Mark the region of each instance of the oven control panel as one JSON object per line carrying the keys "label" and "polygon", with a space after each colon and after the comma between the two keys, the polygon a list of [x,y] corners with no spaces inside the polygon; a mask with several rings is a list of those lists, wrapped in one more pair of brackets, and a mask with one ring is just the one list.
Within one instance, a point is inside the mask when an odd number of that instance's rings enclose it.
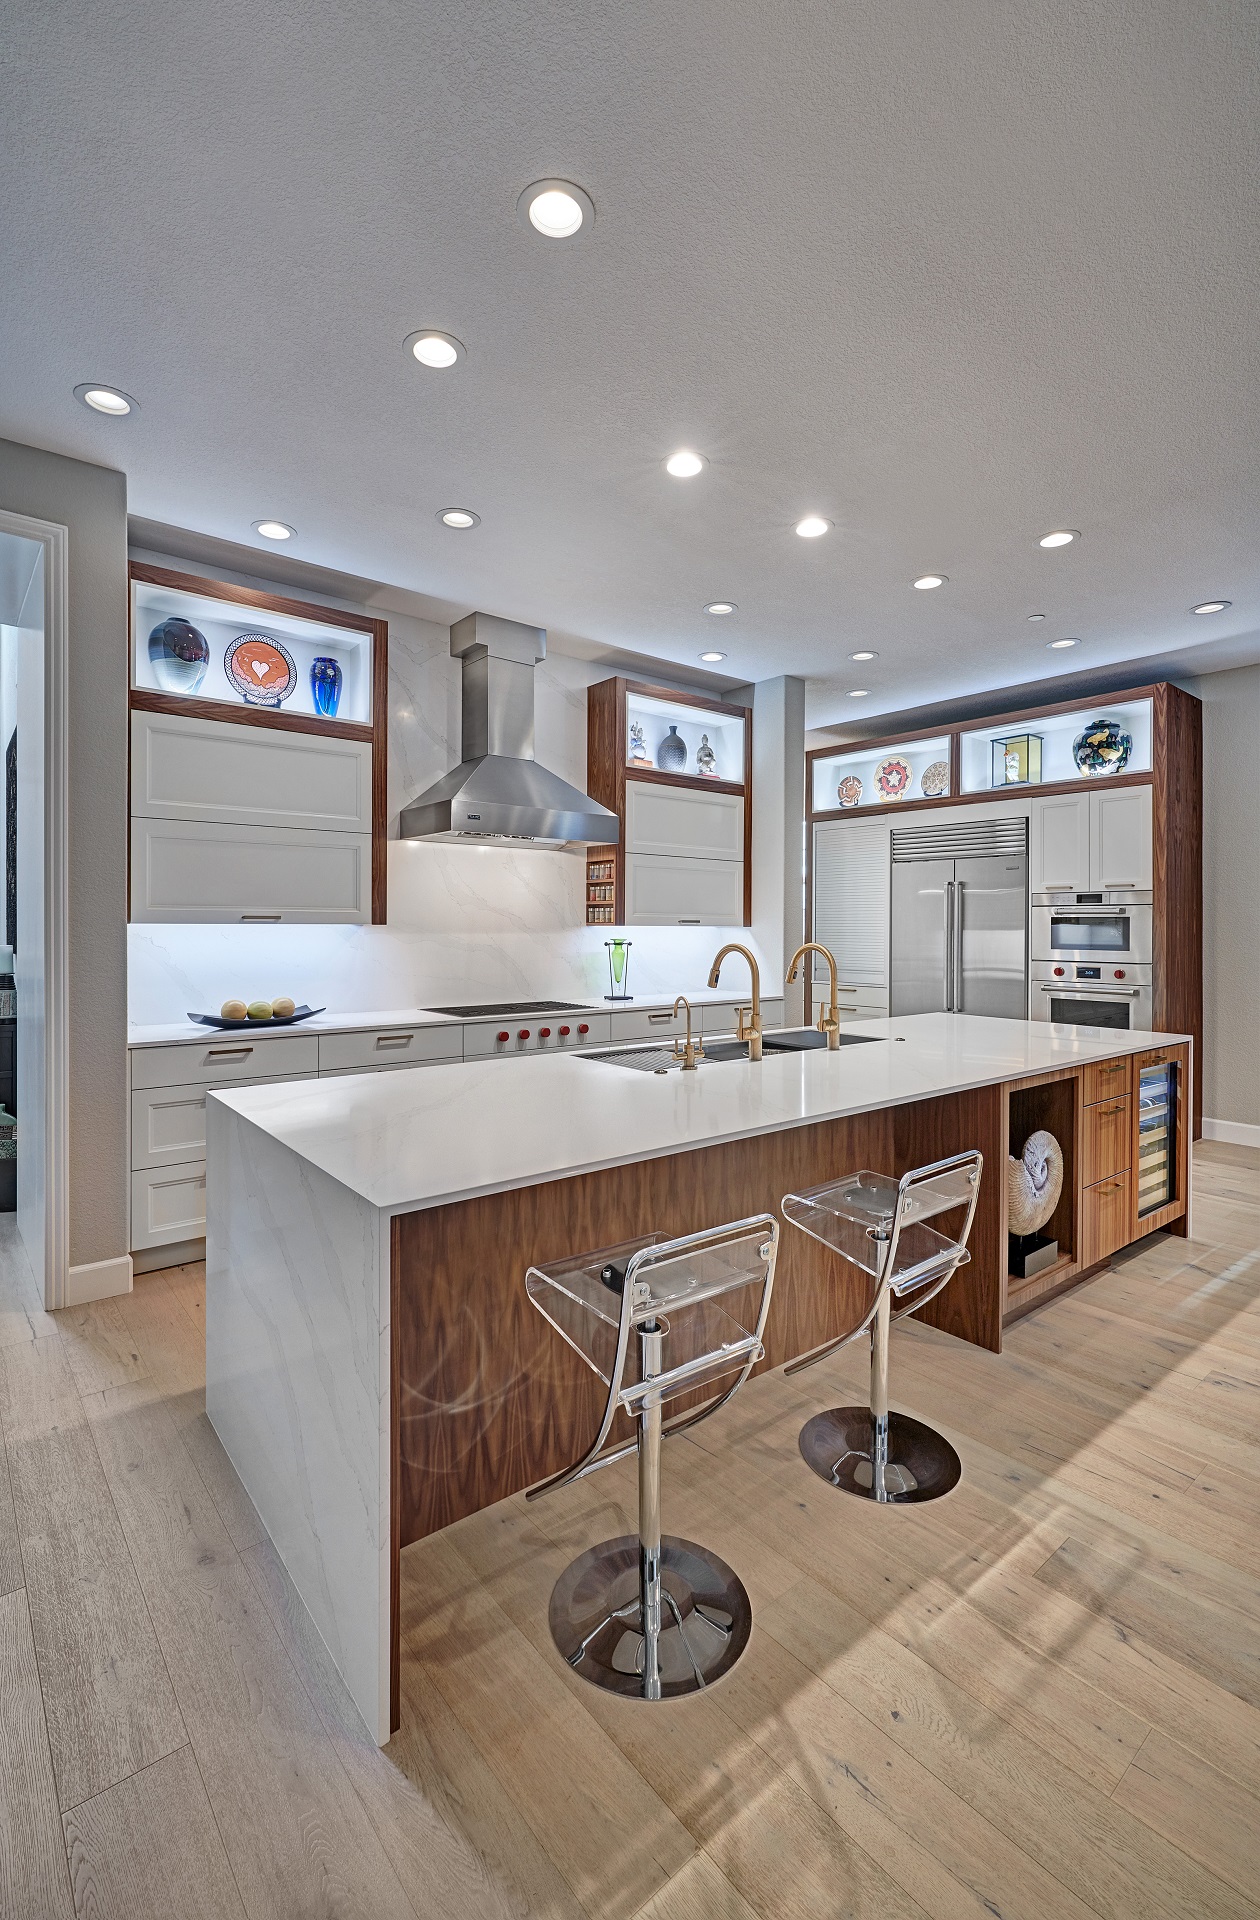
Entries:
{"label": "oven control panel", "polygon": [[559,1014],[529,1015],[466,1024],[464,1031],[464,1058],[506,1056],[530,1053],[569,1051],[606,1043],[611,1039],[611,1020],[608,1014],[580,1008]]}

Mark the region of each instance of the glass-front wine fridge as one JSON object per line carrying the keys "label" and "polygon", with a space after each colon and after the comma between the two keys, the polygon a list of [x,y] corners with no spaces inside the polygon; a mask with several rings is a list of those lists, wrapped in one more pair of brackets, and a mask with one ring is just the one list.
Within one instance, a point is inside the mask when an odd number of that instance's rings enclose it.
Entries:
{"label": "glass-front wine fridge", "polygon": [[1169,1062],[1140,1068],[1139,1074],[1137,1209],[1139,1219],[1166,1206],[1176,1199],[1176,1127],[1178,1062]]}

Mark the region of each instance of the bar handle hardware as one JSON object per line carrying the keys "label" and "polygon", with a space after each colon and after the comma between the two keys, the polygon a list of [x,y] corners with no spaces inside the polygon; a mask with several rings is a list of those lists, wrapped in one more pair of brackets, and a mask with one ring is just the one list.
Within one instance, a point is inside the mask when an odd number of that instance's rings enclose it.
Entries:
{"label": "bar handle hardware", "polygon": [[666,1011],[650,1013],[647,1016],[649,1023],[659,1024],[662,1023],[671,1023],[675,1017],[673,1011]]}
{"label": "bar handle hardware", "polygon": [[279,914],[252,914],[246,913],[239,916],[241,922],[252,923],[279,923],[283,917]]}
{"label": "bar handle hardware", "polygon": [[1105,1115],[1118,1114],[1125,1111],[1125,1103],[1122,1101],[1113,1105],[1099,1108],[1100,1115]]}
{"label": "bar handle hardware", "polygon": [[210,1048],[207,1053],[207,1059],[246,1059],[253,1053],[253,1047],[248,1045],[228,1048]]}
{"label": "bar handle hardware", "polygon": [[377,1049],[396,1048],[404,1048],[409,1046],[414,1036],[409,1033],[404,1034],[378,1035],[375,1044]]}

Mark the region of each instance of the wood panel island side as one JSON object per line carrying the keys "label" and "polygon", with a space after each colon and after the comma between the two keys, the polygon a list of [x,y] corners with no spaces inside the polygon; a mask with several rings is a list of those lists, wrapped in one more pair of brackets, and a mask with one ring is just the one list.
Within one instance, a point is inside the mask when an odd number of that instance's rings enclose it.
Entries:
{"label": "wood panel island side", "polygon": [[[207,1411],[373,1735],[384,1744],[398,1720],[398,1555],[410,1542],[558,1471],[589,1445],[604,1395],[598,1380],[528,1305],[526,1266],[655,1231],[671,1236],[778,1208],[783,1195],[865,1166],[892,1174],[966,1148],[980,1148],[985,1164],[970,1260],[923,1316],[952,1335],[999,1352],[1004,1321],[1104,1264],[1119,1247],[1156,1229],[1188,1232],[1191,1042],[1184,1036],[1074,1029],[933,1013],[861,1025],[873,1044],[707,1065],[695,1074],[650,1075],[579,1057],[544,1057],[240,1089],[208,1099]],[[762,1367],[777,1367],[846,1329],[858,1316],[854,1275],[816,1242],[784,1230]],[[1038,1127],[1055,1132],[1065,1155],[1064,1191],[1048,1230],[1060,1244],[1057,1263],[1027,1282],[1007,1274],[1006,1161]],[[1171,1117],[1164,1186],[1151,1121],[1162,1098]]]}

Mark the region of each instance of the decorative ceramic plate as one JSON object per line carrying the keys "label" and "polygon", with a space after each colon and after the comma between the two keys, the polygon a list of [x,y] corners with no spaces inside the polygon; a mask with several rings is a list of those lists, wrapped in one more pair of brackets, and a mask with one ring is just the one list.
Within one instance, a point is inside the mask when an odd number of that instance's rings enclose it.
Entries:
{"label": "decorative ceramic plate", "polygon": [[930,764],[925,770],[921,778],[921,790],[926,797],[941,797],[949,792],[949,765],[947,761],[942,760]]}
{"label": "decorative ceramic plate", "polygon": [[842,779],[838,784],[837,795],[841,807],[857,807],[860,803],[863,791],[863,783],[858,776],[851,774]]}
{"label": "decorative ceramic plate", "polygon": [[298,681],[294,661],[287,650],[271,636],[258,632],[240,634],[226,649],[224,664],[227,675],[247,703],[277,708],[293,691]]}
{"label": "decorative ceramic plate", "polygon": [[905,797],[913,781],[913,770],[905,760],[898,756],[889,756],[882,760],[875,769],[874,781],[881,800],[896,800]]}
{"label": "decorative ceramic plate", "polygon": [[258,1029],[295,1024],[327,1009],[303,1005],[296,1008],[293,1014],[288,1016],[273,1016],[268,1019],[246,1019],[236,1020],[207,1014],[189,1013],[188,1018],[198,1024],[221,1030]]}
{"label": "decorative ceramic plate", "polygon": [[1114,720],[1099,719],[1089,725],[1073,742],[1073,759],[1084,777],[1094,777],[1116,774],[1124,768],[1133,750],[1133,737]]}

